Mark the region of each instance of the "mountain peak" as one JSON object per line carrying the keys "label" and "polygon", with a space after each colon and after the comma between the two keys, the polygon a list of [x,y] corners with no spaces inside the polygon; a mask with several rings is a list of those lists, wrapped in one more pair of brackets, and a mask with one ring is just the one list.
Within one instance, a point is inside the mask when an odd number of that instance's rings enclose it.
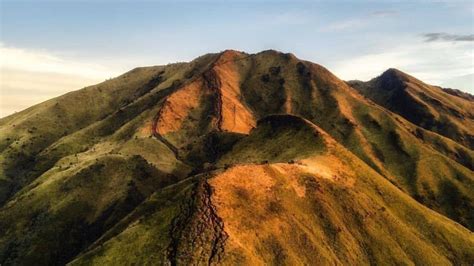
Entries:
{"label": "mountain peak", "polygon": [[406,87],[405,82],[409,80],[409,75],[397,69],[393,68],[390,68],[384,72],[379,76],[371,81],[379,85],[376,87],[378,87],[384,90],[404,90]]}
{"label": "mountain peak", "polygon": [[378,78],[379,79],[391,80],[396,79],[403,81],[404,81],[408,80],[409,76],[409,75],[395,68],[389,68],[381,74]]}
{"label": "mountain peak", "polygon": [[364,95],[380,105],[402,116],[411,122],[422,127],[454,140],[469,148],[474,147],[474,137],[471,129],[468,125],[469,121],[465,118],[474,116],[472,112],[472,104],[465,100],[470,101],[469,95],[452,90],[441,89],[440,87],[429,85],[418,79],[395,68],[390,68],[377,77],[367,82],[363,82],[353,81],[348,83]]}
{"label": "mountain peak", "polygon": [[240,51],[231,49],[227,49],[223,51],[219,54],[223,57],[229,56],[242,55],[247,53]]}

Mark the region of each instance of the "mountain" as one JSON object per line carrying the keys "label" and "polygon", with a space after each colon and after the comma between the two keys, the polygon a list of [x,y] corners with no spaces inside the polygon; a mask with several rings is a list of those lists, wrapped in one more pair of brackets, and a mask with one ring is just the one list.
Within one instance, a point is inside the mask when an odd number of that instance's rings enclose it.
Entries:
{"label": "mountain", "polygon": [[368,82],[349,82],[349,84],[360,91],[363,95],[389,110],[402,116],[414,124],[452,139],[457,142],[471,149],[474,148],[474,107],[472,103],[474,98],[472,95],[455,90],[442,88],[426,84],[419,80],[396,69],[389,69],[378,77],[373,79]]}
{"label": "mountain", "polygon": [[471,264],[474,260],[474,184],[473,119],[474,101],[425,84],[393,68],[370,82],[344,82],[322,66],[273,50],[252,54],[228,50],[220,53],[204,55],[190,62],[135,69],[111,80],[57,97],[0,120],[0,264],[99,264],[387,264]]}

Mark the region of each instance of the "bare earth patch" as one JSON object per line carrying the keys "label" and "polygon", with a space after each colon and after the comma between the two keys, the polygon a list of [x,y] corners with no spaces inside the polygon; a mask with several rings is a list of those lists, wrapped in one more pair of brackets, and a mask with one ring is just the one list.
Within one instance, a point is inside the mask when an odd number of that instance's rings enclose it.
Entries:
{"label": "bare earth patch", "polygon": [[168,133],[177,131],[181,128],[182,124],[192,109],[198,107],[201,93],[202,89],[202,80],[198,79],[182,88],[174,93],[170,96],[168,98],[164,104],[163,109],[161,110],[157,125],[158,125],[157,132],[163,135]]}
{"label": "bare earth patch", "polygon": [[230,51],[226,51],[221,57],[214,68],[221,81],[222,107],[222,122],[221,126],[222,130],[240,133],[248,133],[255,126],[256,122],[254,117],[250,110],[241,102],[240,77],[235,65],[234,60],[238,60],[238,52]]}

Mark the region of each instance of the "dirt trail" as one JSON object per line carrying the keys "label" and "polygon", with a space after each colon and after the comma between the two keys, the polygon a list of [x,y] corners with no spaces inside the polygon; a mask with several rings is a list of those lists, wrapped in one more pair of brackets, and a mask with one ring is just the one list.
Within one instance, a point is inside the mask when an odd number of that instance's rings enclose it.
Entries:
{"label": "dirt trail", "polygon": [[154,137],[164,144],[172,151],[176,158],[176,159],[181,160],[178,149],[173,145],[166,139],[160,134],[157,131],[157,129],[159,118],[163,109],[163,107],[162,106],[153,120],[152,128],[151,130],[153,137]]}

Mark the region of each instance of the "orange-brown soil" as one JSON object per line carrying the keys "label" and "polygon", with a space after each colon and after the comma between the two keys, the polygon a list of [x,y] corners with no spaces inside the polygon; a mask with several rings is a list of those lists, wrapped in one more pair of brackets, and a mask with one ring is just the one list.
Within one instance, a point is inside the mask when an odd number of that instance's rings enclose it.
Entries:
{"label": "orange-brown soil", "polygon": [[172,132],[178,131],[181,128],[184,121],[191,111],[199,106],[200,98],[202,91],[202,80],[198,79],[175,92],[168,97],[165,102],[159,115],[157,123],[157,132],[162,135]]}
{"label": "orange-brown soil", "polygon": [[[293,164],[281,163],[258,165],[238,165],[233,167],[209,180],[214,192],[212,198],[218,214],[225,222],[225,230],[229,237],[226,246],[228,254],[235,254],[242,259],[244,264],[263,265],[270,260],[262,255],[268,251],[262,251],[261,246],[267,244],[268,239],[285,244],[286,232],[292,232],[294,225],[302,222],[297,210],[292,214],[291,207],[286,205],[288,198],[299,198],[304,202],[308,192],[304,184],[304,178],[308,178],[317,182],[324,179],[324,182],[337,182],[341,186],[349,188],[353,186],[355,179],[353,175],[336,156],[328,155],[326,156],[318,156],[298,161]],[[301,251],[283,244],[287,249],[287,259],[293,264],[302,263],[296,259]],[[298,230],[307,231],[308,236],[318,237],[310,231],[301,223]],[[315,238],[311,240],[317,242]]]}
{"label": "orange-brown soil", "polygon": [[222,116],[221,127],[222,130],[240,133],[248,133],[255,126],[256,122],[254,117],[250,110],[242,103],[241,98],[242,97],[240,89],[240,76],[233,61],[238,60],[239,53],[234,51],[225,51],[216,63],[214,69],[216,73],[221,81],[221,92],[222,108],[221,112]]}

